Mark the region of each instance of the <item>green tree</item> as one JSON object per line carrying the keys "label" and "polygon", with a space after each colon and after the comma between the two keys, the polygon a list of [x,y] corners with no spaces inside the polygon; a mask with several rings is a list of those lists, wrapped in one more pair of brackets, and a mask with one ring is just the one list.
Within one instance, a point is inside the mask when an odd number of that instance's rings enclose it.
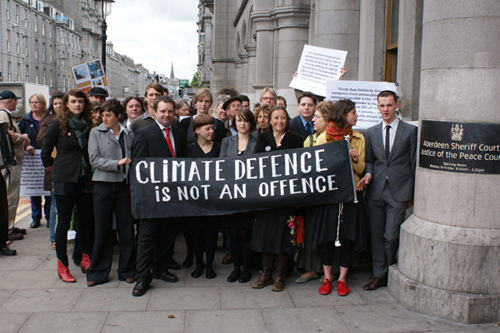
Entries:
{"label": "green tree", "polygon": [[194,75],[190,84],[190,86],[194,87],[199,86],[198,77],[198,73],[197,71]]}

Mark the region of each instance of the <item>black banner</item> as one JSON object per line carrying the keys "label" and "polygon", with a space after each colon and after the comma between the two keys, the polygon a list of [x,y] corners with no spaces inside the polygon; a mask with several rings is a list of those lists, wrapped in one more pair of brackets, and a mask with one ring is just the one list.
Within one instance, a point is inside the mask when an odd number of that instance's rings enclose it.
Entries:
{"label": "black banner", "polygon": [[132,161],[130,172],[132,211],[134,218],[141,219],[186,216],[226,215],[231,213],[278,207],[290,207],[317,204],[348,202],[353,200],[354,190],[348,142],[340,141],[315,147],[286,150],[252,155],[245,157],[218,159],[180,159],[148,158]]}
{"label": "black banner", "polygon": [[421,122],[420,131],[420,139],[419,166],[442,171],[473,173],[492,174],[500,174],[500,124],[472,123],[433,121],[426,120]]}

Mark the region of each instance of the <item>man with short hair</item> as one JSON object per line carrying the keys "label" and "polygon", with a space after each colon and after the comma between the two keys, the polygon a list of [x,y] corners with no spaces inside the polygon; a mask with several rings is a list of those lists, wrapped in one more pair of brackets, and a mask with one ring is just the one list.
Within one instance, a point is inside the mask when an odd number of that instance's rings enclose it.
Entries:
{"label": "man with short hair", "polygon": [[414,186],[417,150],[417,127],[400,120],[397,116],[398,100],[397,95],[392,91],[381,91],[377,97],[377,107],[382,116],[382,122],[367,129],[365,137],[365,176],[357,183],[357,189],[361,190],[368,184],[366,196],[370,218],[373,274],[368,284],[363,287],[364,290],[374,290],[387,285],[387,277],[388,267],[396,262],[396,255],[399,244],[399,236],[400,226],[405,218],[406,209],[413,206]]}
{"label": "man with short hair", "polygon": [[19,199],[20,185],[22,167],[24,156],[24,145],[30,143],[27,134],[21,134],[16,121],[12,116],[11,113],[16,110],[17,100],[21,98],[17,96],[11,91],[5,90],[0,93],[0,122],[8,123],[9,133],[12,139],[17,164],[4,169],[2,169],[2,176],[5,178],[7,186],[7,196],[9,209],[8,228],[10,232],[8,236],[8,240],[21,240],[26,232],[26,230],[15,227],[14,224],[16,216]]}
{"label": "man with short hair", "polygon": [[274,89],[270,87],[265,87],[262,92],[260,96],[260,104],[263,105],[271,105],[275,106],[276,105],[276,101],[277,95]]}
{"label": "man with short hair", "polygon": [[310,135],[314,133],[314,125],[312,119],[314,115],[315,109],[317,103],[317,99],[315,95],[310,92],[302,92],[298,98],[298,109],[299,115],[294,118],[290,121],[290,127],[291,131],[295,133],[303,136],[304,140]]}
{"label": "man with short hair", "polygon": [[242,101],[242,108],[246,108],[250,109],[250,98],[249,100],[248,96],[244,95],[240,95],[240,97]]}
{"label": "man with short hair", "polygon": [[287,104],[286,99],[282,96],[277,96],[277,106],[280,106],[284,108],[285,109],[287,109]]}
{"label": "man with short hair", "polygon": [[106,101],[107,96],[108,98],[108,93],[104,88],[100,87],[94,87],[90,89],[89,94],[89,99],[92,103],[92,101],[96,101],[102,104],[104,104]]}
{"label": "man with short hair", "polygon": [[146,106],[146,111],[143,115],[138,117],[131,122],[130,127],[133,132],[134,132],[143,127],[147,126],[155,121],[155,112],[153,106],[156,99],[163,95],[165,90],[159,83],[150,83],[145,89],[145,95],[144,99]]}
{"label": "man with short hair", "polygon": [[[137,261],[137,283],[132,292],[132,296],[143,296],[148,289],[153,278],[163,280],[167,282],[178,282],[178,277],[168,271],[173,252],[177,228],[178,228],[179,218],[153,218],[155,219],[141,219],[138,238]],[[132,158],[137,159],[153,157],[171,158],[184,156],[184,148],[186,144],[185,134],[183,130],[172,124],[175,108],[175,102],[169,96],[162,96],[153,103],[155,119],[151,124],[136,131],[132,147]]]}

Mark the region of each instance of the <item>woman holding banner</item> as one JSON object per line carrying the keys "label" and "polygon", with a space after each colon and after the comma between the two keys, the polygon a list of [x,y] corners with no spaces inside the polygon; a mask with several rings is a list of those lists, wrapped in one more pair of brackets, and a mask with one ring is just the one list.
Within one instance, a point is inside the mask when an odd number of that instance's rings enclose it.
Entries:
{"label": "woman holding banner", "polygon": [[[213,268],[213,263],[215,255],[218,237],[219,221],[219,216],[202,216],[198,217],[187,217],[188,225],[193,231],[193,245],[195,257],[196,269],[190,274],[194,278],[199,278],[202,274],[205,266],[203,262],[203,253],[206,252],[206,278],[211,279],[215,278],[216,274]],[[197,140],[187,146],[187,157],[194,158],[209,158],[218,157],[220,153],[220,144],[212,141],[214,134],[214,127],[215,119],[205,114],[199,114],[193,121],[193,132]]]}
{"label": "woman holding banner", "polygon": [[[288,226],[288,221],[294,214],[294,208],[274,208],[256,212],[256,221],[253,228],[251,246],[253,250],[262,253],[262,261],[263,266],[262,273],[258,280],[251,287],[255,289],[260,289],[272,284],[272,291],[282,291],[284,288],[284,277],[288,256],[294,253],[291,230]],[[290,132],[289,125],[290,118],[286,110],[282,107],[278,106],[271,110],[269,117],[270,121],[271,131],[263,133],[258,136],[257,143],[253,153],[260,153],[290,149],[303,147],[303,140],[302,136]],[[276,267],[275,278],[273,282],[271,270],[274,262],[274,257],[276,257]]]}
{"label": "woman holding banner", "polygon": [[[31,112],[24,116],[19,123],[18,127],[22,134],[27,134],[30,140],[30,144],[26,148],[29,154],[33,156],[35,155],[35,150],[40,148],[37,143],[36,139],[39,131],[40,130],[41,120],[45,113],[47,104],[44,95],[40,93],[36,93],[30,97],[29,101]],[[42,196],[30,196],[31,201],[32,221],[30,225],[31,228],[39,228],[42,215]],[[46,226],[50,227],[50,218],[51,196],[45,196],[44,211],[46,222]]]}
{"label": "woman holding banner", "polygon": [[[230,233],[230,245],[233,261],[234,269],[226,280],[229,282],[234,282],[238,280],[241,283],[247,283],[251,278],[250,266],[251,254],[251,248],[250,244],[251,240],[252,229],[255,217],[254,212],[245,212],[229,215],[224,217],[225,224]],[[230,125],[237,131],[237,135],[224,138],[222,142],[220,157],[232,157],[249,155],[253,153],[257,140],[255,133],[256,127],[255,119],[251,111],[247,108],[236,110],[235,121]]]}
{"label": "woman holding banner", "polygon": [[[57,271],[63,282],[76,282],[69,272],[67,250],[67,233],[69,229],[74,206],[76,205],[76,212],[78,223],[77,237],[83,251],[81,263],[82,270],[86,271],[91,264],[91,260],[94,236],[94,227],[92,193],[92,185],[91,180],[92,174],[87,148],[90,129],[94,126],[91,117],[92,107],[85,93],[77,88],[66,93],[63,99],[63,107],[60,114],[49,125],[44,140],[41,154],[41,158],[45,168],[53,170],[53,189],[56,200],[58,215],[58,223],[56,229],[56,238]],[[55,159],[50,156],[55,146],[57,153]]]}
{"label": "woman holding banner", "polygon": [[[352,261],[353,254],[361,252],[366,246],[366,233],[365,235],[367,217],[363,200],[363,192],[357,192],[358,203],[353,202],[319,206],[315,208],[311,234],[313,238],[313,250],[320,256],[323,266],[325,277],[323,283],[318,292],[323,295],[328,295],[332,288],[332,277],[331,270],[334,258],[335,247],[340,247],[339,257],[340,265],[340,274],[337,284],[337,295],[346,297],[351,291],[346,284],[346,276]],[[352,129],[356,124],[358,118],[355,108],[355,104],[350,100],[341,100],[334,103],[328,117],[329,122],[325,132],[318,137],[316,145],[343,140],[349,141],[350,148],[349,152],[352,166],[354,183],[357,184],[365,166],[365,143],[363,134]]]}

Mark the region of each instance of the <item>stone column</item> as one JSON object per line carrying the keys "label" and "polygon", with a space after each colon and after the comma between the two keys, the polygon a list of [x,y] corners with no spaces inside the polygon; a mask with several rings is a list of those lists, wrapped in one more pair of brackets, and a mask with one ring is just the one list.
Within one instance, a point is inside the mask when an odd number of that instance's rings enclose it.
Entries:
{"label": "stone column", "polygon": [[315,11],[315,30],[314,45],[316,46],[341,50],[348,51],[345,65],[348,71],[345,77],[346,80],[354,80],[358,78],[359,25],[360,4],[358,0],[347,1],[343,0],[316,0]]}
{"label": "stone column", "polygon": [[[384,56],[385,34],[385,8],[386,0],[361,0],[360,3],[359,56],[358,75],[358,80],[363,81],[383,81]],[[348,71],[352,70],[348,67]]]}
{"label": "stone column", "polygon": [[[402,225],[398,265],[391,266],[389,274],[389,292],[404,306],[411,310],[467,323],[499,321],[500,279],[500,175],[447,172],[417,167],[414,214]],[[420,120],[485,123],[500,123],[500,79],[500,37],[499,33],[500,15],[500,2],[493,0],[473,1],[457,0],[452,3],[439,0],[425,0],[423,15],[422,52],[419,116]]]}
{"label": "stone column", "polygon": [[248,70],[247,83],[248,81],[247,88],[247,95],[250,99],[252,104],[258,102],[258,96],[255,92],[253,87],[253,83],[256,82],[255,76],[256,70],[256,44],[254,43],[249,44],[245,45],[245,49],[248,55]]}
{"label": "stone column", "polygon": [[274,5],[274,1],[264,0],[259,0],[254,3],[254,11],[251,16],[256,32],[256,66],[255,81],[251,81],[254,89],[261,89],[268,86],[273,87],[273,65],[274,43],[274,23],[271,17],[271,11]]}
{"label": "stone column", "polygon": [[249,90],[248,73],[248,56],[247,52],[241,52],[243,53],[239,53],[239,57],[241,60],[241,67],[242,65],[241,74],[241,84],[238,88],[240,93],[245,95],[247,94]]}

